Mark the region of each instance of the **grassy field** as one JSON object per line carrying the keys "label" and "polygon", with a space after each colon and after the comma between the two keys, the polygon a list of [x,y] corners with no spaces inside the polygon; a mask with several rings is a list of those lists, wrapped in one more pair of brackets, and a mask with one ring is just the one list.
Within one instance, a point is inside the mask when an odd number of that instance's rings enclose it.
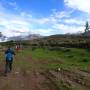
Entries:
{"label": "grassy field", "polygon": [[[51,51],[46,49],[38,48],[33,51],[29,48],[26,49],[26,50],[21,53],[21,55],[26,55],[28,57],[29,54],[31,57],[32,58],[35,60],[41,61],[44,62],[50,62],[52,63],[47,63],[47,65],[43,67],[46,68],[51,69],[55,69],[61,67],[59,68],[75,69],[73,68],[84,70],[88,70],[90,67],[90,52],[88,50],[82,49],[69,48],[68,51],[66,48],[66,50],[62,48],[62,50],[58,51]],[[56,64],[55,62],[56,60]]]}
{"label": "grassy field", "polygon": [[[0,85],[0,90],[90,90],[90,51],[89,51],[85,49],[67,48],[61,48],[61,50],[54,50],[52,51],[47,49],[37,48],[34,50],[31,49],[33,48],[25,48],[21,51],[16,53],[16,55],[14,59],[13,69],[12,73],[9,73],[7,77],[4,77],[2,73],[3,73],[4,67],[4,63],[5,61],[3,56],[4,54],[2,51],[0,54],[0,81],[1,87]],[[15,83],[19,82],[18,83],[18,84]]]}

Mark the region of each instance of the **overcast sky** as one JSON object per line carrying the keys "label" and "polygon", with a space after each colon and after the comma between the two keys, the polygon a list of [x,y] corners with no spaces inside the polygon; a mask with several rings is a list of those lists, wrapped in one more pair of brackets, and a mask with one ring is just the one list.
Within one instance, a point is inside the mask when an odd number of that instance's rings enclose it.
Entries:
{"label": "overcast sky", "polygon": [[71,33],[75,33],[79,31],[84,31],[84,26],[86,21],[90,21],[90,0],[0,0],[0,32],[1,32],[5,35],[9,37],[12,36],[25,35],[33,33],[36,34],[47,35],[58,34]]}

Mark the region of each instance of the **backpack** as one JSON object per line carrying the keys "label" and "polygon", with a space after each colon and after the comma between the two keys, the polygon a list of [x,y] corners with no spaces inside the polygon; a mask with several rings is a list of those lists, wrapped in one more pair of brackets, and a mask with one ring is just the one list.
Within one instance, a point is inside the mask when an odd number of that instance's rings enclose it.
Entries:
{"label": "backpack", "polygon": [[13,54],[9,52],[9,53],[6,54],[6,60],[11,61],[13,58]]}

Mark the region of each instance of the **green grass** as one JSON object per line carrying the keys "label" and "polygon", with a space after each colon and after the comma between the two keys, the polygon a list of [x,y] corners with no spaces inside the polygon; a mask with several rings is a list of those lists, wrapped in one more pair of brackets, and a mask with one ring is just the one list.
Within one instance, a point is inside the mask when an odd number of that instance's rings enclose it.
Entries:
{"label": "green grass", "polygon": [[[31,48],[27,48],[25,49],[21,52],[20,53],[16,53],[16,54],[15,58],[16,56],[14,63],[15,61],[14,65],[15,67],[28,68],[28,69],[32,67],[32,65],[29,60],[31,59],[28,57],[32,57],[32,60],[40,61],[39,60],[42,62],[45,61],[47,62],[48,61],[52,63],[43,64],[40,64],[40,68],[49,69],[56,69],[60,67],[60,68],[73,69],[75,68],[84,70],[88,70],[90,67],[90,52],[86,51],[88,50],[82,49],[70,48],[70,50],[66,52],[62,50],[58,51],[51,51],[47,49],[38,48],[32,51]],[[1,51],[0,53],[0,59],[1,57],[0,62],[1,64],[4,59],[4,55]],[[64,63],[55,63],[52,61],[61,61]]]}
{"label": "green grass", "polygon": [[79,49],[71,48],[69,52],[57,51],[50,51],[46,49],[45,50],[40,48],[35,49],[37,50],[32,51],[31,49],[27,49],[24,51],[23,52],[24,55],[31,55],[32,57],[33,58],[37,60],[47,60],[45,61],[50,60],[48,61],[53,60],[51,61],[55,60],[59,60],[65,62],[63,64],[55,63],[51,63],[50,65],[50,63],[45,66],[46,65],[42,65],[46,68],[50,68],[49,69],[51,68],[52,69],[60,67],[67,68],[74,68],[85,69],[89,69],[90,67],[90,53],[88,52],[86,51],[88,50],[83,49]]}

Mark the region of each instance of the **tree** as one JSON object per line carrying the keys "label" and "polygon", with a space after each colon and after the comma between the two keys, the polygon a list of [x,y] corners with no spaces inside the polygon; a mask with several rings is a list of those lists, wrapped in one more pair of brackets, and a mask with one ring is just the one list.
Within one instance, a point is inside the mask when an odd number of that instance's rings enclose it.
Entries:
{"label": "tree", "polygon": [[7,37],[3,35],[1,31],[0,34],[0,40],[4,41],[6,38]]}
{"label": "tree", "polygon": [[1,32],[0,33],[0,37],[2,37],[3,36]]}
{"label": "tree", "polygon": [[85,32],[88,32],[89,30],[89,24],[87,20],[85,27]]}

